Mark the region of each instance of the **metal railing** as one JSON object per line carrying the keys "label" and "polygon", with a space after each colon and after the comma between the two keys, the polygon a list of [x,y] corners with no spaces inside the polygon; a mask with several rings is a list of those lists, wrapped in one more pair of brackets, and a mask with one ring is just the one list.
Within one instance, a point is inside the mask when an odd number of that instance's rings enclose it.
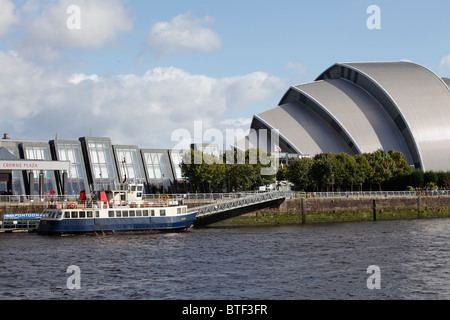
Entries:
{"label": "metal railing", "polygon": [[234,199],[227,201],[210,204],[190,209],[190,211],[196,211],[198,217],[230,210],[237,209],[267,202],[271,201],[285,198],[285,192],[275,191],[271,192],[259,193],[245,196],[241,198]]}
{"label": "metal railing", "polygon": [[[373,197],[403,197],[430,196],[450,196],[450,190],[432,189],[428,190],[406,191],[364,191],[342,192],[309,192],[287,191],[257,191],[226,193],[197,193],[175,194],[143,194],[143,200],[162,199],[171,199],[180,201],[185,200],[198,200],[219,201],[236,199],[256,195],[278,192],[283,193],[288,198],[298,198],[302,197],[321,198],[329,198],[350,197],[355,198],[360,197],[364,198]],[[66,201],[77,201],[80,195],[53,195],[49,197],[45,195],[0,195],[0,202],[22,203],[31,202],[40,202],[55,201],[59,202]]]}

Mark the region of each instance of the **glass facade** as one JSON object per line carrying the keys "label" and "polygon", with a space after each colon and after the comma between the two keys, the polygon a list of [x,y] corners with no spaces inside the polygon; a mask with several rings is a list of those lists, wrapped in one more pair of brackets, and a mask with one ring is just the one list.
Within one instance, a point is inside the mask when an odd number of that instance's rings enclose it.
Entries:
{"label": "glass facade", "polygon": [[112,186],[118,182],[116,167],[115,161],[112,154],[112,150],[110,142],[107,140],[102,140],[93,138],[86,142],[87,151],[89,155],[92,182],[96,190],[99,190],[108,186]]}
{"label": "glass facade", "polygon": [[183,157],[184,154],[182,150],[178,151],[175,150],[171,150],[170,156],[172,161],[175,177],[175,179],[179,181],[183,180],[180,164],[182,163]]}
{"label": "glass facade", "polygon": [[[38,143],[35,144],[37,145],[23,144],[22,147],[25,159],[34,160],[52,160],[50,150],[50,146],[47,144],[45,145]],[[43,178],[42,193],[45,194],[53,190],[57,191],[54,175],[53,171],[43,171]],[[33,169],[33,181],[29,181],[30,191],[31,194],[40,194],[39,186],[40,172]]]}
{"label": "glass facade", "polygon": [[[12,188],[12,194],[15,195],[21,195],[25,194],[25,190],[23,180],[23,176],[22,171],[16,170],[12,170],[12,182],[11,180]],[[8,151],[18,159],[20,159],[19,149],[17,144],[11,145],[13,144],[5,143],[2,140],[1,146],[8,150]],[[0,190],[5,192],[9,192],[9,190],[7,190],[7,181],[3,181],[6,179],[2,179],[1,183]]]}
{"label": "glass facade", "polygon": [[66,194],[73,195],[80,194],[81,191],[86,190],[87,186],[84,166],[84,162],[81,147],[78,141],[68,142],[61,142],[55,141],[55,147],[57,154],[57,159],[61,161],[70,161],[71,163],[70,170],[67,174],[67,179]]}
{"label": "glass facade", "polygon": [[172,186],[173,176],[169,170],[170,160],[169,162],[167,151],[161,150],[143,150],[142,154],[147,173],[148,181],[152,193],[160,192],[163,187],[167,192]]}
{"label": "glass facade", "polygon": [[[147,193],[178,192],[186,191],[181,173],[180,164],[182,160],[183,151],[173,151],[166,149],[141,149],[136,146],[112,145],[109,138],[82,137],[78,140],[25,141],[4,139],[0,141],[0,146],[7,150],[18,159],[56,161],[70,161],[70,167],[65,181],[63,171],[44,171],[42,178],[42,191],[43,195],[53,190],[58,194],[79,195],[81,191],[85,190],[89,196],[92,191],[106,190],[118,187],[118,183],[122,182],[126,176],[129,182],[145,183]],[[40,171],[20,170],[5,170],[0,173],[0,194],[29,195],[39,195]]]}
{"label": "glass facade", "polygon": [[145,180],[145,174],[140,160],[139,149],[136,147],[114,146],[117,162],[119,169],[119,173],[122,182],[126,177],[128,181],[139,183]]}

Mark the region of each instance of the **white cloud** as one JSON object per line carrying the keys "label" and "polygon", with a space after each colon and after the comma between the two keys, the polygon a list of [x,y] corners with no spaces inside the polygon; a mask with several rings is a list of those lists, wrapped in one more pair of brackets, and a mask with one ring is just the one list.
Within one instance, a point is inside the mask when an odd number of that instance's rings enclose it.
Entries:
{"label": "white cloud", "polygon": [[233,119],[227,119],[220,121],[220,123],[218,124],[231,128],[243,128],[247,129],[249,128],[251,124],[252,118],[235,118]]}
{"label": "white cloud", "polygon": [[2,36],[6,34],[12,24],[17,23],[18,19],[14,11],[15,11],[14,4],[9,0],[0,0],[0,36]]}
{"label": "white cloud", "polygon": [[100,78],[96,75],[86,75],[82,73],[78,74],[75,74],[71,75],[67,82],[69,82],[73,84],[79,84],[79,83],[84,81],[89,80],[96,82],[98,82]]}
{"label": "white cloud", "polygon": [[301,63],[297,62],[289,62],[285,67],[285,72],[289,74],[290,80],[288,81],[292,82],[289,84],[294,84],[303,82],[309,75],[309,74],[306,67]]}
{"label": "white cloud", "polygon": [[[276,94],[285,85],[280,79],[261,72],[257,72],[240,76],[217,78],[193,74],[174,67],[151,69],[141,76],[133,74],[122,74],[109,76],[54,73],[52,70],[22,59],[16,52],[0,52],[0,111],[2,115],[0,122],[5,132],[9,132],[11,137],[22,139],[30,138],[51,139],[57,132],[60,139],[74,139],[91,134],[97,136],[109,136],[115,144],[131,144],[143,147],[153,147],[172,148],[176,143],[170,141],[172,131],[182,128],[192,132],[194,121],[202,120],[204,130],[216,126],[220,131],[228,125],[233,127],[239,122],[220,122],[231,109],[242,110],[252,104],[264,101]],[[241,123],[247,122],[242,118]]]}
{"label": "white cloud", "polygon": [[[119,35],[132,29],[133,22],[123,4],[123,0],[61,0],[44,4],[39,3],[34,0],[28,0],[20,9],[20,26],[24,32],[17,48],[31,57],[38,55],[45,60],[51,61],[60,56],[61,50],[65,48],[82,48],[95,49],[116,43]],[[79,29],[72,29],[67,26],[79,20]],[[75,16],[73,11],[67,10],[71,6],[76,6],[80,11]]]}
{"label": "white cloud", "polygon": [[214,21],[212,17],[207,16],[202,19],[195,18],[189,12],[187,13],[178,15],[168,22],[156,22],[151,29],[146,41],[146,45],[150,50],[155,52],[160,57],[162,57],[184,51],[194,51],[211,52],[221,47],[221,39],[217,33],[203,26]]}
{"label": "white cloud", "polygon": [[450,55],[447,55],[442,58],[440,63],[440,67],[448,69],[450,69]]}

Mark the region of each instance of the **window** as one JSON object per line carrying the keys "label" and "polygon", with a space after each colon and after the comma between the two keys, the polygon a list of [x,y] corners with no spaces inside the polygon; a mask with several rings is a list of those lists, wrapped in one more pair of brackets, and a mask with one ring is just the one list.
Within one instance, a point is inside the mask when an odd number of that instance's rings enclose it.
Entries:
{"label": "window", "polygon": [[166,187],[170,186],[169,173],[168,169],[166,165],[166,160],[167,162],[166,155],[162,152],[150,152],[148,151],[143,153],[145,164],[149,177],[150,183]]}
{"label": "window", "polygon": [[187,211],[187,207],[182,207],[182,213],[186,213]]}
{"label": "window", "polygon": [[70,212],[65,212],[64,214],[64,218],[70,218]]}
{"label": "window", "polygon": [[128,212],[129,211],[125,210],[123,212],[123,217],[128,217]]}
{"label": "window", "polygon": [[99,211],[95,211],[95,217],[98,218],[99,216]]}
{"label": "window", "polygon": [[155,216],[155,210],[151,209],[153,210],[149,210],[151,211],[151,216]]}
{"label": "window", "polygon": [[137,217],[141,217],[142,215],[142,211],[140,210],[136,210],[136,215]]}
{"label": "window", "polygon": [[85,218],[86,216],[86,215],[85,211],[80,211],[79,216],[81,218]]}
{"label": "window", "polygon": [[136,216],[135,215],[135,211],[134,210],[130,210],[129,212],[129,216],[132,217]]}
{"label": "window", "polygon": [[[25,146],[24,149],[26,159],[35,160],[51,160],[50,151],[49,146]],[[43,190],[45,194],[56,188],[53,184],[53,171],[44,171],[44,177]],[[32,188],[35,193],[39,193],[39,178],[40,172],[37,170],[33,170],[34,182]]]}
{"label": "window", "polygon": [[121,217],[121,211],[116,211],[116,217]]}
{"label": "window", "polygon": [[177,214],[181,214],[181,208],[177,208]]}
{"label": "window", "polygon": [[110,146],[108,142],[104,141],[92,141],[88,142],[88,146],[89,152],[94,178],[101,181],[108,183],[114,183],[116,176],[114,170],[115,164],[110,150]]}
{"label": "window", "polygon": [[79,194],[83,190],[85,190],[84,177],[84,173],[83,169],[84,163],[82,156],[82,152],[81,148],[78,144],[74,143],[57,143],[56,146],[59,156],[59,160],[64,161],[71,161],[70,171],[68,172],[67,189],[68,194]]}
{"label": "window", "polygon": [[108,217],[112,218],[113,216],[114,218],[114,211],[108,211]]}
{"label": "window", "polygon": [[165,209],[161,209],[160,212],[160,216],[166,216],[166,210]]}
{"label": "window", "polygon": [[143,210],[143,216],[146,216],[147,218],[148,214],[148,210]]}
{"label": "window", "polygon": [[72,212],[71,213],[71,217],[74,218],[78,218],[78,212],[74,212],[76,211]]}
{"label": "window", "polygon": [[92,211],[88,211],[87,213],[87,217],[90,218],[94,217],[93,216],[93,212]]}
{"label": "window", "polygon": [[181,150],[179,151],[172,151],[170,154],[174,166],[175,172],[175,178],[179,180],[182,179],[181,165],[183,156],[183,154]]}
{"label": "window", "polygon": [[120,174],[123,179],[126,173],[127,179],[144,179],[144,174],[139,163],[138,150],[131,148],[116,148],[117,162],[118,162]]}

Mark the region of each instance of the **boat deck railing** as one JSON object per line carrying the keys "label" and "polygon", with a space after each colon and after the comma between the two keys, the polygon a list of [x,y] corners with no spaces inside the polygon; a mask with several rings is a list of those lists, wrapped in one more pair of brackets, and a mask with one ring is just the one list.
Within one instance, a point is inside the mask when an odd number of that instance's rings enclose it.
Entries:
{"label": "boat deck railing", "polygon": [[139,209],[142,208],[165,207],[175,206],[181,204],[177,201],[171,200],[156,199],[152,201],[134,201],[112,200],[108,201],[92,200],[81,200],[75,201],[71,200],[67,201],[49,201],[47,208],[52,209],[70,209],[74,210],[79,209],[95,209],[120,208],[127,207]]}

